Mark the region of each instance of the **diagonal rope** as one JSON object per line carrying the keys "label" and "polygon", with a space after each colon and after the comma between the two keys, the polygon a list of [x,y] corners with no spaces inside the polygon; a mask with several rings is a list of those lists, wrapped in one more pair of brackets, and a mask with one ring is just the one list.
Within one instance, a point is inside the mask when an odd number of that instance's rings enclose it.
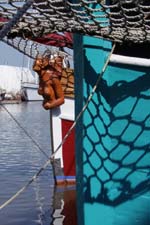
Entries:
{"label": "diagonal rope", "polygon": [[40,169],[27,183],[26,185],[25,185],[9,199],[1,205],[0,206],[0,210],[1,210],[11,203],[11,202],[17,198],[21,193],[27,189],[30,184],[34,182],[41,173],[44,169],[45,170],[48,165],[49,165],[50,161],[51,160],[47,160],[47,161]]}
{"label": "diagonal rope", "polygon": [[3,104],[0,104],[0,105],[9,115],[16,123],[24,132],[32,141],[35,145],[46,157],[47,158],[49,158],[48,154],[44,151],[42,149],[40,146],[32,137],[27,131],[18,121],[9,111]]}
{"label": "diagonal rope", "polygon": [[22,17],[31,6],[34,2],[34,0],[27,0],[25,4],[24,4],[22,8],[18,9],[17,13],[14,16],[8,23],[6,23],[0,31],[0,40],[4,38],[9,32],[12,28],[12,27],[16,25]]}
{"label": "diagonal rope", "polygon": [[64,137],[62,141],[51,156],[52,157],[50,157],[53,162],[53,160],[56,154],[60,148],[64,143],[76,125],[78,121],[86,109],[94,94],[102,77],[110,60],[110,58],[115,48],[116,44],[114,44],[110,53],[102,70],[101,74],[99,75],[97,80],[91,92],[91,93],[88,98],[84,106],[80,112],[77,116],[74,122]]}
{"label": "diagonal rope", "polygon": [[28,182],[28,183],[17,192],[9,199],[1,205],[0,206],[0,210],[2,210],[4,208],[16,199],[21,193],[27,189],[29,185],[35,181],[38,177],[47,167],[50,163],[53,163],[55,154],[57,153],[60,148],[64,143],[68,137],[82,115],[83,113],[86,109],[96,90],[101,79],[103,75],[110,60],[110,58],[114,50],[116,45],[114,44],[110,53],[102,70],[102,71],[99,76],[96,82],[96,83],[93,88],[90,95],[89,96],[84,106],[81,111],[77,116],[75,121],[68,131],[60,144],[56,149],[53,154],[51,154],[49,158],[45,163],[39,170]]}

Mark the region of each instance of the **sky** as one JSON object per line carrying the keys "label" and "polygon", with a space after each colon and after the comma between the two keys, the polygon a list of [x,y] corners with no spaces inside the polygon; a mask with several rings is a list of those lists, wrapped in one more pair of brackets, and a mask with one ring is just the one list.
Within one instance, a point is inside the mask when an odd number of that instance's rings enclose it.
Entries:
{"label": "sky", "polygon": [[[0,42],[0,65],[7,65],[21,67],[29,67],[32,72],[33,72],[32,70],[33,60],[27,56],[20,52],[14,48],[1,41]],[[64,48],[64,49],[68,54],[73,55],[73,50],[72,50],[68,48]],[[71,68],[73,68],[73,59],[69,59]]]}
{"label": "sky", "polygon": [[[0,41],[0,88],[1,88],[5,89],[8,94],[10,92],[15,94],[16,93],[21,90],[21,85],[20,80],[22,80],[25,82],[34,82],[33,79],[34,81],[33,77],[35,77],[35,72],[32,70],[33,60],[29,58],[29,57],[18,51],[14,48]],[[25,71],[21,69],[24,67],[29,68],[33,76],[32,77],[30,73],[22,72]],[[13,66],[12,68],[10,67],[6,69],[7,68],[2,66],[8,66]],[[16,67],[21,67],[19,68],[14,68]]]}
{"label": "sky", "polygon": [[6,44],[1,41],[0,42],[0,65],[7,65],[21,67],[28,67],[28,65],[31,69],[32,67],[32,62],[29,57],[26,56],[22,53],[18,51],[12,47]]}

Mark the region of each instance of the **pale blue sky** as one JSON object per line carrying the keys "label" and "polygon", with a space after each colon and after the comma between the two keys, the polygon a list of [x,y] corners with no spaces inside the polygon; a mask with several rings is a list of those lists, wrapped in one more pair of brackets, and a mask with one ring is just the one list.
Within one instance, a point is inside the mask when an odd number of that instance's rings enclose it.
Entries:
{"label": "pale blue sky", "polygon": [[29,63],[29,57],[26,56],[22,53],[18,51],[12,47],[6,44],[1,41],[0,42],[0,65],[8,65],[20,67],[28,67],[28,64],[30,64],[30,69],[32,66],[32,62]]}
{"label": "pale blue sky", "polygon": [[[33,60],[27,56],[20,52],[14,48],[8,45],[1,41],[0,42],[0,65],[7,65],[21,67],[28,67],[28,65],[31,71],[32,71]],[[68,48],[64,48],[64,49],[68,54],[73,55],[73,50],[72,50]],[[73,68],[73,59],[69,59],[71,68]]]}

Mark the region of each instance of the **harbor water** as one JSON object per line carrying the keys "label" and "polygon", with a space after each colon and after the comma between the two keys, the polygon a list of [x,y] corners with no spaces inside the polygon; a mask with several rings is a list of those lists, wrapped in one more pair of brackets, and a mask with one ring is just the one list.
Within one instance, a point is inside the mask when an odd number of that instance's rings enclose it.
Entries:
{"label": "harbor water", "polygon": [[[43,166],[47,160],[46,156],[42,151],[49,155],[51,154],[50,143],[50,139],[49,112],[44,110],[42,107],[42,103],[40,102],[23,102],[19,104],[1,104],[0,107],[0,205],[1,205],[14,195],[19,190],[28,183],[28,182],[39,170]],[[22,193],[5,207],[0,210],[0,225],[76,225],[76,218],[75,187],[55,187],[54,182],[52,165],[50,164],[40,175],[35,182],[34,182]]]}

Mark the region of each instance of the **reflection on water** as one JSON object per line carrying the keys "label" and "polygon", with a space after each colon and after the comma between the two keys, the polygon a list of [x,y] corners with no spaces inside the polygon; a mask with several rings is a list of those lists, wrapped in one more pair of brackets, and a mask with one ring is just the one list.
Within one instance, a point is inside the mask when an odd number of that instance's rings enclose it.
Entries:
{"label": "reflection on water", "polygon": [[[7,104],[5,106],[15,119],[14,120],[6,110],[0,105],[0,206],[28,182],[31,178],[47,160],[44,154],[38,149],[37,145],[50,156],[50,141],[49,118],[49,112],[44,110],[41,105],[41,102],[27,102],[29,103],[13,104]],[[24,192],[10,204],[5,208],[0,211],[0,224],[3,225],[58,225],[69,225],[67,218],[75,221],[74,217],[76,217],[74,207],[75,209],[75,190],[68,190],[61,188],[56,188],[54,184],[52,167],[50,164],[45,171],[43,171],[36,181],[30,185],[26,191]],[[22,125],[29,135],[27,135],[22,128],[17,125],[16,120]],[[78,225],[72,222],[71,225]],[[38,144],[36,145],[33,141],[34,140]],[[65,197],[67,192],[67,198]],[[70,200],[68,199],[70,194]],[[70,206],[67,210],[68,206]]]}
{"label": "reflection on water", "polygon": [[54,205],[54,211],[52,215],[53,221],[51,224],[52,225],[77,225],[76,205],[76,194],[75,187],[57,187],[55,190],[54,198],[54,202],[53,207]]}

